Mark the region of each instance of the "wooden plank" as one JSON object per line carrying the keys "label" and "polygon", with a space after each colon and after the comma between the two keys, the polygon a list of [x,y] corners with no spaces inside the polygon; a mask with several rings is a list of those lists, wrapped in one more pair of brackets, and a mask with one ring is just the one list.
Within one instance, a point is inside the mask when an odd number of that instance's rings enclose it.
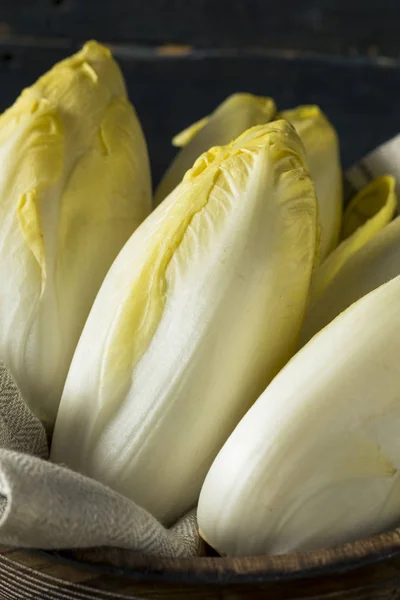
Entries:
{"label": "wooden plank", "polygon": [[361,2],[321,0],[292,3],[283,3],[267,0],[150,0],[143,2],[128,0],[43,0],[18,0],[18,10],[14,2],[0,0],[0,32],[35,36],[66,37],[81,41],[93,37],[104,41],[117,42],[155,44],[172,43],[211,47],[259,47],[302,50],[348,54],[360,53],[373,55],[398,56],[400,52],[400,38],[398,34],[398,25],[400,21],[400,3],[394,0]]}
{"label": "wooden plank", "polygon": [[[331,60],[278,57],[248,54],[222,57],[217,54],[192,53],[185,57],[161,57],[154,53],[133,55],[121,52],[120,63],[127,81],[130,97],[135,105],[144,128],[150,151],[154,180],[158,180],[176,151],[170,144],[171,137],[182,128],[210,111],[228,95],[236,91],[246,91],[275,98],[280,109],[294,106],[300,103],[316,103],[322,107],[339,132],[344,166],[349,166],[356,160],[400,131],[400,112],[397,107],[400,94],[400,68],[394,65],[385,67],[368,61],[352,60]],[[0,110],[11,104],[22,88],[30,84],[56,61],[66,56],[70,49],[3,45],[0,49]]]}

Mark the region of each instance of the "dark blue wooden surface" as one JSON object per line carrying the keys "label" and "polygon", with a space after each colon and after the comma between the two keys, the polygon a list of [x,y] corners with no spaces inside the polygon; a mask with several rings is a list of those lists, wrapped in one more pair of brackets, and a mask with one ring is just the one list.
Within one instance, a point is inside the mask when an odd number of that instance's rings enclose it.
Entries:
{"label": "dark blue wooden surface", "polygon": [[196,46],[245,48],[254,47],[306,50],[321,52],[376,54],[398,57],[400,48],[399,33],[400,3],[396,0],[321,0],[317,1],[301,0],[142,0],[0,0],[0,18],[10,33],[15,34],[71,38],[79,41],[91,36],[115,42],[154,44],[167,43],[191,44]]}
{"label": "dark blue wooden surface", "polygon": [[[154,181],[158,180],[174,153],[169,139],[180,129],[208,112],[227,95],[235,91],[244,91],[273,96],[281,109],[303,103],[318,103],[339,131],[344,166],[348,166],[368,151],[400,131],[400,35],[400,2],[345,3],[341,2],[297,3],[290,6],[259,0],[228,1],[224,0],[148,0],[144,2],[85,0],[18,0],[13,3],[0,1],[0,109],[11,104],[20,91],[54,63],[75,50],[83,40],[93,37],[111,43],[125,75],[131,99],[138,111],[148,141],[152,162]],[[176,48],[164,47],[168,42],[180,45]]]}

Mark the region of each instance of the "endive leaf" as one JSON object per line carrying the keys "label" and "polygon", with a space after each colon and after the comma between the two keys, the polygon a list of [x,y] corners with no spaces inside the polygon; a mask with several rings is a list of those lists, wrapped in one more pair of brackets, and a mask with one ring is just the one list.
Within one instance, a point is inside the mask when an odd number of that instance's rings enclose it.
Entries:
{"label": "endive leaf", "polygon": [[[10,177],[13,181],[13,192],[17,198],[20,194],[17,206],[17,214],[20,230],[30,250],[34,256],[41,270],[41,287],[43,287],[46,277],[46,266],[45,253],[39,205],[40,191],[58,178],[62,172],[64,147],[64,138],[61,120],[55,111],[45,102],[38,103],[34,101],[34,116],[19,133],[21,137],[15,135],[13,152],[19,153],[23,156],[29,153],[29,160],[15,161],[14,169],[19,171],[10,173]],[[6,148],[3,157],[5,164],[7,161],[8,148]],[[29,188],[19,188],[29,182]],[[32,111],[32,104],[27,108]]]}
{"label": "endive leaf", "polygon": [[342,230],[341,239],[345,240],[351,236],[359,229],[365,239],[368,236],[372,237],[380,229],[389,222],[393,215],[396,207],[397,197],[396,199],[395,186],[396,182],[393,176],[387,175],[376,178],[353,198],[345,210]]}
{"label": "endive leaf", "polygon": [[282,121],[252,128],[229,145],[210,149],[197,160],[173,193],[141,225],[122,250],[108,274],[92,308],[73,359],[60,405],[52,445],[52,458],[105,483],[140,504],[169,525],[196,503],[204,476],[218,450],[251,403],[293,353],[305,308],[316,246],[316,203],[313,184],[304,166],[301,141],[288,123]]}
{"label": "endive leaf", "polygon": [[176,135],[174,137],[172,140],[172,144],[177,147],[181,148],[187,145],[199,132],[209,121],[209,117],[205,117],[192,124]]}
{"label": "endive leaf", "polygon": [[41,232],[40,217],[38,207],[38,194],[36,189],[34,189],[21,196],[17,208],[17,212],[21,231],[26,241],[37,261],[42,271],[42,286],[44,285],[46,277],[46,272],[45,255],[42,231]]}
{"label": "endive leaf", "polygon": [[307,164],[315,185],[318,204],[318,217],[320,229],[320,257],[321,261],[335,248],[339,240],[342,216],[342,175],[340,163],[338,138],[335,130],[319,107],[312,105],[306,105],[281,112],[277,117],[287,119],[295,128],[305,147]]}
{"label": "endive leaf", "polygon": [[322,293],[310,306],[307,312],[300,338],[300,344],[304,345],[309,339],[324,327],[343,311],[366,294],[400,274],[400,216],[381,230],[358,251],[353,254],[340,270],[337,275],[327,286]]}
{"label": "endive leaf", "polygon": [[0,355],[12,372],[28,404],[50,430],[54,421],[66,375],[75,347],[94,298],[110,265],[127,239],[150,210],[150,179],[146,147],[138,120],[127,98],[121,74],[109,51],[95,42],[90,42],[77,54],[61,62],[22,93],[13,106],[0,116],[0,155],[2,166],[0,177],[0,278],[3,283],[0,292]]}
{"label": "endive leaf", "polygon": [[400,350],[400,277],[396,277],[354,304],[308,343],[281,371],[241,421],[223,447],[209,471],[201,492],[198,510],[199,527],[204,538],[222,554],[237,555],[275,554],[320,548],[360,539],[397,526],[400,518],[400,440],[397,432],[400,425],[400,370],[398,358]]}
{"label": "endive leaf", "polygon": [[[224,102],[219,105],[211,115],[193,124],[185,131],[178,135],[178,140],[183,137],[183,147],[170,165],[162,179],[155,193],[154,204],[158,205],[179,184],[187,170],[191,168],[195,160],[204,152],[214,146],[224,145],[229,143],[250,127],[269,122],[275,114],[275,102],[270,98],[265,98],[243,93],[239,93],[228,97]],[[203,121],[204,125],[200,126]]]}
{"label": "endive leaf", "polygon": [[318,299],[340,271],[352,255],[356,252],[391,220],[396,209],[397,200],[395,190],[395,179],[391,176],[384,176],[375,179],[358,193],[349,204],[345,212],[342,236],[342,241],[321,265],[316,274],[312,287],[312,300]]}

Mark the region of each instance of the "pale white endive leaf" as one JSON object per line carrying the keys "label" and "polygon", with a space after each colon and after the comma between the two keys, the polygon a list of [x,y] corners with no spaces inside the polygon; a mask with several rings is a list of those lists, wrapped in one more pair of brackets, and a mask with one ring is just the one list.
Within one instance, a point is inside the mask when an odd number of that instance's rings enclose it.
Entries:
{"label": "pale white endive leaf", "polygon": [[292,127],[283,120],[253,128],[225,147],[214,147],[202,155],[173,192],[134,233],[113,264],[96,299],[77,348],[65,386],[53,438],[52,459],[98,479],[140,504],[168,525],[195,504],[206,472],[216,454],[245,411],[294,352],[305,309],[316,246],[316,202],[313,183],[305,168],[302,143]]}
{"label": "pale white endive leaf", "polygon": [[281,371],[240,422],[221,450],[208,473],[200,495],[198,511],[199,528],[205,540],[221,553],[236,556],[280,553],[329,547],[363,538],[398,526],[400,519],[400,397],[398,392],[400,384],[400,276],[396,278],[356,302],[310,341]]}

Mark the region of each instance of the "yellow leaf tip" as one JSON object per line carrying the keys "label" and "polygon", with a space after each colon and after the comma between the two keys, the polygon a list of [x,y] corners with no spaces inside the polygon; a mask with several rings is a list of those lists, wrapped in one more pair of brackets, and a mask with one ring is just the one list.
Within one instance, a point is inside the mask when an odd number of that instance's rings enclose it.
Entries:
{"label": "yellow leaf tip", "polygon": [[86,57],[92,58],[97,56],[101,56],[109,58],[112,56],[110,49],[106,46],[100,43],[95,40],[89,40],[84,44],[82,48],[81,53]]}
{"label": "yellow leaf tip", "polygon": [[293,118],[300,120],[319,119],[317,118],[325,117],[324,113],[318,105],[301,105],[295,108],[286,110],[278,113],[277,118],[284,118],[289,120]]}

